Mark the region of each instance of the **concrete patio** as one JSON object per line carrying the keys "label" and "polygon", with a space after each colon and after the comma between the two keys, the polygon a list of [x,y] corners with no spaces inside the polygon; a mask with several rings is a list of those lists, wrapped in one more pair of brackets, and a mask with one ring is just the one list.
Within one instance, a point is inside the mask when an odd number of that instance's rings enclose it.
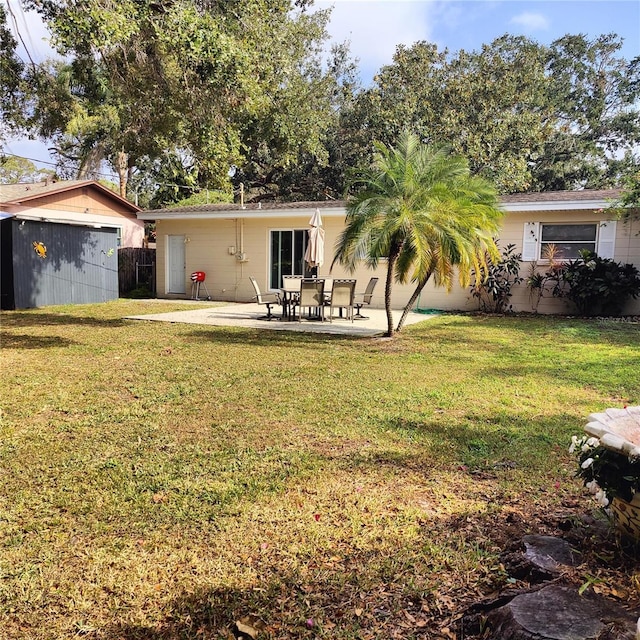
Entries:
{"label": "concrete patio", "polygon": [[[368,319],[351,321],[341,318],[334,318],[333,322],[325,321],[298,320],[289,321],[281,320],[278,315],[269,321],[257,319],[265,314],[266,310],[264,306],[256,303],[219,304],[203,301],[203,307],[195,310],[179,310],[164,313],[129,316],[125,319],[195,324],[225,327],[241,327],[272,330],[330,334],[347,336],[370,337],[383,335],[387,327],[386,310],[370,308],[362,309]],[[433,318],[433,314],[410,312],[406,320],[406,326]],[[393,314],[396,325],[401,314],[401,310],[394,310]]]}

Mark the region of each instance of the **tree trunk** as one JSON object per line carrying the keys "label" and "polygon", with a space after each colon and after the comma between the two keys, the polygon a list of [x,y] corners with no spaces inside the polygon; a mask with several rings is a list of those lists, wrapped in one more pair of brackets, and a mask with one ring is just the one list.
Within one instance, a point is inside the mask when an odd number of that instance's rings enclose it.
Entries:
{"label": "tree trunk", "polygon": [[610,640],[632,639],[636,625],[634,616],[616,603],[595,594],[586,593],[581,597],[574,587],[550,585],[537,591],[518,595],[507,604],[489,613],[487,620],[489,635],[483,635],[491,640],[567,640],[578,638],[606,638]]}
{"label": "tree trunk", "polygon": [[395,263],[397,259],[399,251],[394,249],[390,254],[388,258],[388,264],[385,287],[385,307],[387,319],[387,332],[385,335],[388,337],[392,337],[394,332],[393,319],[391,304],[391,298],[393,278]]}
{"label": "tree trunk", "polygon": [[430,271],[427,276],[423,280],[419,281],[411,297],[404,308],[396,329],[398,333],[403,327],[409,312],[412,307],[418,298],[421,292],[427,283],[431,275]]}
{"label": "tree trunk", "polygon": [[128,154],[123,150],[116,152],[115,162],[119,178],[119,193],[122,198],[126,198],[127,185],[128,181]]}

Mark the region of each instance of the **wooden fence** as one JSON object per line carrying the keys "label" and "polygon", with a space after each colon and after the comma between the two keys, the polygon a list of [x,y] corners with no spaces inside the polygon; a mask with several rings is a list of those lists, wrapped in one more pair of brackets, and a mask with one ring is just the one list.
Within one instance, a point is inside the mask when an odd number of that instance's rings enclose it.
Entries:
{"label": "wooden fence", "polygon": [[144,288],[148,289],[150,293],[155,294],[156,288],[155,266],[156,262],[156,250],[149,248],[139,248],[127,247],[118,250],[118,266],[119,294],[122,296],[134,290]]}

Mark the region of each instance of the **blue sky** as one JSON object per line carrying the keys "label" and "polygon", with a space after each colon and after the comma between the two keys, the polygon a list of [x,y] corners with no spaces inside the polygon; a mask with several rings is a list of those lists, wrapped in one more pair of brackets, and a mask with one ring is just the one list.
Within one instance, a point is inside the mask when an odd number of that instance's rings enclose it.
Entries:
{"label": "blue sky", "polygon": [[[380,67],[391,62],[396,46],[426,40],[453,51],[461,49],[474,50],[506,33],[526,36],[540,43],[547,44],[564,35],[582,33],[592,38],[613,31],[624,38],[623,57],[630,59],[640,55],[640,0],[360,0],[315,0],[318,8],[334,7],[329,30],[334,42],[349,41],[353,57],[358,57],[362,83],[367,85]],[[34,59],[40,60],[47,56],[46,31],[37,19],[21,14],[17,0],[10,0],[21,32]],[[20,140],[4,146],[8,152],[43,161],[50,160],[46,147],[41,142]]]}
{"label": "blue sky", "polygon": [[547,0],[541,1],[513,0],[315,0],[318,8],[333,7],[332,20],[329,30],[336,41],[350,40],[352,56],[359,58],[361,78],[366,86],[380,66],[391,62],[396,46],[401,43],[407,45],[420,40],[425,40],[452,51],[463,49],[474,50],[504,34],[524,35],[540,43],[547,44],[564,35],[582,33],[590,37],[613,32],[623,37],[625,41],[622,55],[628,59],[640,55],[640,0]]}

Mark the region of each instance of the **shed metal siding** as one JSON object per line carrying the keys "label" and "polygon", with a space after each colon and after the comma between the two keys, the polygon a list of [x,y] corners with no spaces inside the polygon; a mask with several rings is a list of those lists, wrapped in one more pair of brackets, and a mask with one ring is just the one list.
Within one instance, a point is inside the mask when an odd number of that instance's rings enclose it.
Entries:
{"label": "shed metal siding", "polygon": [[[15,308],[27,308],[58,304],[102,302],[118,298],[117,230],[108,228],[96,229],[82,226],[30,221],[13,221],[13,273]],[[46,246],[46,257],[40,258],[33,247],[33,242],[40,242]]]}

